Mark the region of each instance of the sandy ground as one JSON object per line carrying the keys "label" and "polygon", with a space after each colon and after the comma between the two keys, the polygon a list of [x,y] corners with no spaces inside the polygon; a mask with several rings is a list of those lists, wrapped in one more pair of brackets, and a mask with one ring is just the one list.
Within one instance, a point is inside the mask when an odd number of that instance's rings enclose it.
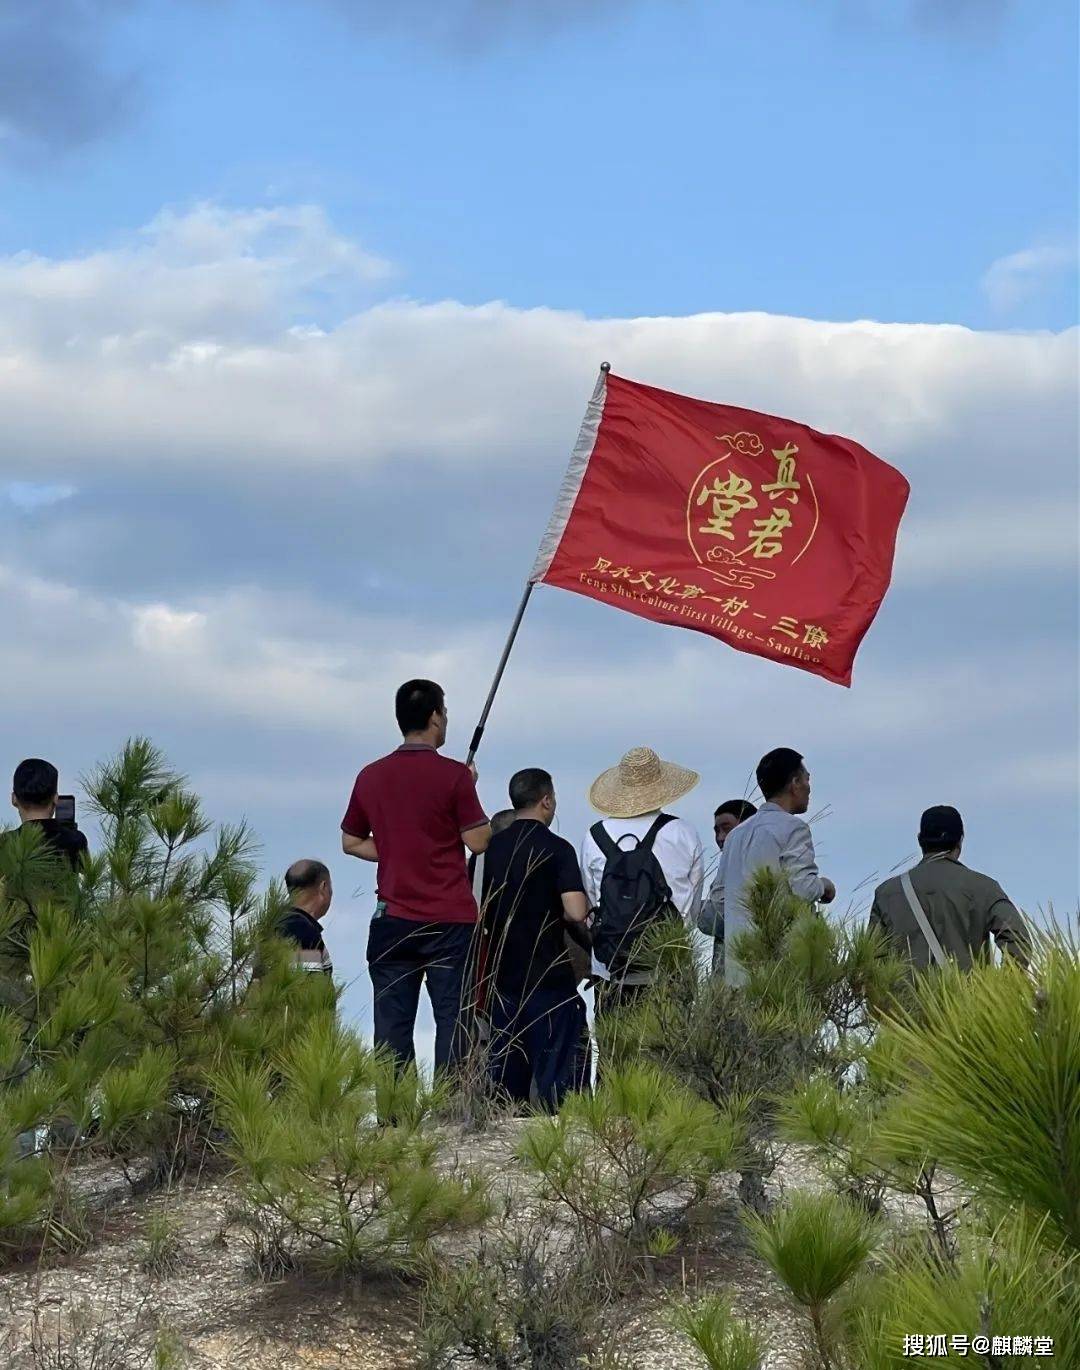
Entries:
{"label": "sandy ground", "polygon": [[[100,1242],[83,1253],[49,1267],[13,1266],[0,1274],[0,1345],[12,1370],[140,1370],[148,1361],[143,1350],[162,1327],[181,1350],[176,1366],[198,1370],[338,1370],[345,1367],[420,1367],[418,1289],[396,1281],[358,1281],[321,1286],[292,1276],[268,1283],[252,1277],[241,1232],[222,1228],[235,1194],[227,1179],[217,1177],[148,1198],[132,1198],[122,1177],[100,1164],[80,1172],[79,1186],[91,1196],[101,1224]],[[611,1312],[608,1321],[620,1365],[641,1370],[677,1370],[704,1364],[696,1349],[666,1325],[666,1302],[674,1295],[720,1290],[728,1291],[737,1309],[763,1331],[770,1347],[768,1370],[799,1370],[802,1323],[767,1270],[750,1254],[742,1237],[732,1186],[724,1179],[711,1199],[707,1218],[674,1255],[655,1262],[656,1279],[631,1291]],[[528,1179],[512,1153],[522,1122],[509,1119],[479,1136],[451,1138],[460,1159],[485,1170],[496,1184],[510,1185],[520,1203],[527,1204]],[[182,1237],[181,1262],[175,1273],[154,1280],[143,1271],[147,1219],[168,1207]],[[113,1359],[59,1361],[32,1351],[35,1323],[47,1346],[81,1324],[84,1348],[97,1341],[112,1348]],[[795,1153],[787,1154],[769,1187],[818,1187],[821,1178]]]}

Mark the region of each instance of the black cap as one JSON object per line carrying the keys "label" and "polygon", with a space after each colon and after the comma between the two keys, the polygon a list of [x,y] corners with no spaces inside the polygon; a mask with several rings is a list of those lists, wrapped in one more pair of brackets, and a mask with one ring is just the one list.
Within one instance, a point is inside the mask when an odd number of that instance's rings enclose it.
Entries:
{"label": "black cap", "polygon": [[951,806],[942,805],[929,808],[922,815],[919,832],[919,842],[936,846],[943,845],[955,846],[962,840],[964,833],[962,818],[958,810]]}

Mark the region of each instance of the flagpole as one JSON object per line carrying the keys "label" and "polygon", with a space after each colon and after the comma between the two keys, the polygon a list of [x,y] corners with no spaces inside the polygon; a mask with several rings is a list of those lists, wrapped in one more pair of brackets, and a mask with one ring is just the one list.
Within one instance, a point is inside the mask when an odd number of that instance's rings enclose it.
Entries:
{"label": "flagpole", "polygon": [[[490,712],[504,673],[535,583],[530,579],[526,584],[513,621],[485,703],[478,723],[473,733],[466,761],[466,765],[471,765],[479,748]],[[601,363],[597,392],[610,371],[610,363],[606,362]]]}
{"label": "flagpole", "polygon": [[489,692],[479,721],[474,731],[466,761],[467,766],[472,763],[481,741],[489,715],[534,586],[534,582],[530,581],[526,583]]}

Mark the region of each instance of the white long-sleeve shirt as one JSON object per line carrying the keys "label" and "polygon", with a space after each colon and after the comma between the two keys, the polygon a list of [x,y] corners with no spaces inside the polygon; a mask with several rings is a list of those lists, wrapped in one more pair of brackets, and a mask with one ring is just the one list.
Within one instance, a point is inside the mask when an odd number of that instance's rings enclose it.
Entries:
{"label": "white long-sleeve shirt", "polygon": [[725,923],[725,976],[729,984],[743,984],[746,978],[744,970],[732,955],[731,941],[747,924],[747,910],[742,896],[746,886],[756,871],[763,867],[781,871],[798,897],[813,902],[821,901],[826,886],[818,871],[810,826],[802,819],[771,803],[766,803],[758,812],[734,828],[726,838],[721,869]]}
{"label": "white long-sleeve shirt", "polygon": [[[677,817],[661,828],[654,841],[653,852],[672,892],[672,902],[690,926],[695,924],[701,904],[704,864],[702,843],[694,827],[685,820]],[[582,844],[580,864],[586,893],[591,908],[598,904],[606,858],[588,830]],[[607,818],[603,820],[605,830],[616,844],[624,835],[631,834],[640,839],[644,837],[658,816],[658,810],[642,815],[625,819]],[[593,956],[593,973],[605,979],[610,978],[606,967]]]}

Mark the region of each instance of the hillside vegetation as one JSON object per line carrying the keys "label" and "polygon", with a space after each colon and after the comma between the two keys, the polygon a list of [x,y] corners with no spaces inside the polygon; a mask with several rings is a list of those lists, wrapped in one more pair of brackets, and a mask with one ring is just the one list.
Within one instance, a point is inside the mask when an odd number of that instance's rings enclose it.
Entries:
{"label": "hillside vegetation", "polygon": [[599,1049],[606,1068],[592,1096],[571,1096],[557,1115],[510,1119],[485,1094],[479,1058],[453,1087],[395,1073],[338,1015],[333,985],[296,969],[275,933],[284,892],[260,886],[252,838],[243,826],[212,827],[196,797],[147,740],[135,739],[85,781],[104,839],[80,877],[55,863],[28,829],[0,842],[0,1303],[9,1305],[4,1363],[39,1370],[252,1366],[589,1367],[707,1365],[717,1369],[890,1370],[912,1361],[1006,1367],[1052,1352],[1055,1365],[1080,1367],[1080,956],[1066,931],[1040,935],[1030,972],[1011,964],[909,977],[872,932],[833,925],[765,872],[755,883],[752,923],[738,948],[751,982],[738,992],[704,972],[681,932],[656,939],[657,983],[649,997],[605,1023]]}

